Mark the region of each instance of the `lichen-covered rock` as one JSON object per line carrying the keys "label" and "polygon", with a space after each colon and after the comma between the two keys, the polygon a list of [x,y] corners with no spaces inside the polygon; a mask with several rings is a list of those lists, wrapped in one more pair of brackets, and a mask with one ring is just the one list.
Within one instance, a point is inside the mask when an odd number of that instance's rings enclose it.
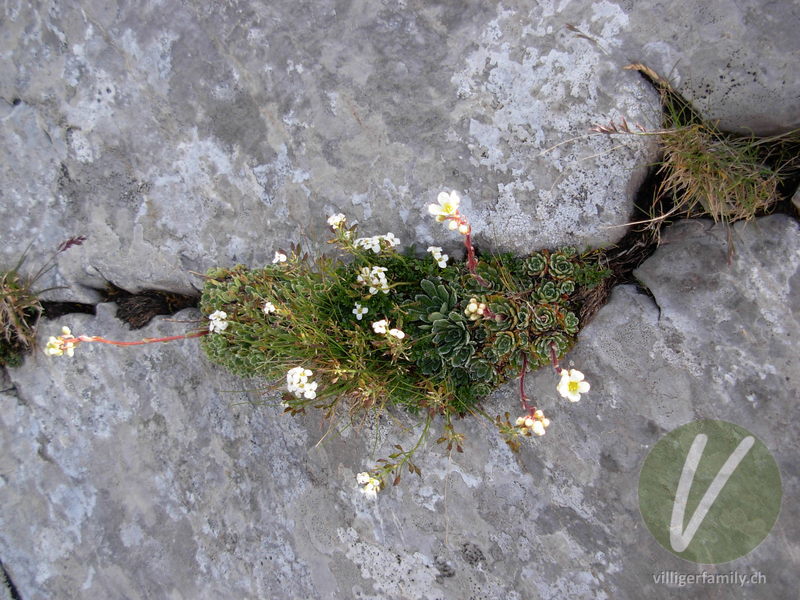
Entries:
{"label": "lichen-covered rock", "polygon": [[[360,493],[354,477],[392,444],[414,442],[414,431],[399,432],[394,418],[326,429],[314,415],[298,420],[279,415],[276,395],[261,396],[260,383],[235,380],[207,363],[193,341],[125,349],[83,344],[72,359],[37,356],[9,372],[14,388],[4,383],[2,397],[0,555],[22,597],[175,597],[408,598],[612,598],[673,598],[674,589],[653,582],[659,571],[701,572],[662,549],[641,524],[636,493],[639,471],[650,447],[666,432],[696,418],[717,418],[744,425],[765,443],[779,464],[786,499],[800,492],[796,468],[799,310],[800,230],[794,220],[777,215],[735,227],[736,256],[728,266],[726,231],[698,220],[668,230],[664,245],[637,272],[654,298],[622,285],[582,334],[569,359],[588,376],[593,388],[575,405],[557,397],[555,375],[547,368],[529,377],[527,391],[553,421],[547,433],[514,455],[484,421],[466,418],[455,427],[466,434],[465,453],[449,455],[432,443],[416,458],[424,478],[408,475],[373,501]],[[766,584],[725,589],[734,598],[789,597],[794,592],[800,522],[797,508],[786,501],[773,533],[754,551],[736,562],[736,570],[765,573]],[[97,317],[76,314],[67,321],[74,331],[129,337],[109,305],[100,305]],[[485,407],[490,414],[518,410],[517,384],[508,384]],[[147,336],[172,334],[188,326],[159,320],[142,331]],[[706,598],[706,588],[686,588],[686,597]],[[196,311],[185,311],[178,318],[194,319]],[[396,415],[404,425],[413,425],[410,417]]]}
{"label": "lichen-covered rock", "polygon": [[[0,28],[0,232],[2,261],[13,265],[32,240],[28,263],[35,271],[58,241],[87,234],[87,243],[59,256],[58,267],[41,283],[69,285],[51,296],[94,302],[106,279],[130,290],[154,287],[189,293],[200,284],[190,273],[218,265],[268,263],[276,249],[302,239],[319,250],[328,236],[325,216],[340,211],[361,222],[363,234],[393,232],[406,244],[435,242],[456,257],[459,242],[426,217],[425,206],[443,188],[462,190],[479,246],[525,254],[543,246],[604,244],[620,238],[644,167],[654,160],[654,140],[584,135],[590,126],[622,116],[651,128],[660,121],[656,94],[635,74],[620,67],[640,60],[674,82],[705,116],[728,126],[764,132],[797,127],[797,5],[744,1],[671,6],[656,20],[649,5],[628,2],[376,3],[349,1],[66,3],[38,0],[7,4]],[[316,417],[281,418],[276,396],[258,392],[265,383],[237,380],[207,362],[193,341],[128,349],[84,344],[72,360],[34,356],[0,380],[0,559],[22,598],[510,598],[672,598],[677,590],[653,583],[658,571],[702,572],[662,550],[642,525],[636,499],[637,476],[649,448],[667,431],[695,418],[714,417],[745,425],[765,443],[779,461],[786,498],[797,497],[800,258],[797,222],[782,215],[735,226],[736,253],[728,266],[726,232],[699,221],[675,226],[637,274],[654,298],[619,287],[568,356],[590,379],[593,390],[574,406],[557,397],[553,372],[544,369],[528,379],[528,391],[553,421],[548,433],[514,456],[484,421],[463,420],[466,453],[448,456],[432,444],[417,459],[424,478],[408,476],[373,502],[359,493],[354,477],[396,441],[407,447],[417,438],[389,419],[327,429]],[[725,589],[723,595],[744,598],[795,596],[800,514],[786,501],[772,535],[731,569],[764,572],[767,584]],[[64,321],[76,332],[132,339],[109,305],[99,305],[97,316],[75,315]],[[517,411],[516,385],[507,385],[485,407],[490,414]],[[178,333],[191,326],[160,319],[139,332],[146,337]],[[707,587],[683,588],[686,597],[707,597]],[[44,322],[40,345],[61,326]],[[550,314],[519,315],[546,323]]]}
{"label": "lichen-covered rock", "polygon": [[[639,76],[605,54],[604,47],[618,47],[628,22],[624,10],[613,5],[511,3],[503,8],[475,1],[452,6],[303,1],[183,4],[151,2],[129,6],[91,0],[80,6],[41,1],[10,8],[3,22],[2,46],[7,58],[0,67],[0,96],[10,102],[3,109],[2,219],[5,258],[33,239],[34,259],[65,237],[86,233],[91,240],[59,263],[60,282],[72,285],[70,296],[93,300],[105,277],[125,289],[159,288],[188,293],[198,284],[188,272],[241,262],[255,266],[269,261],[275,249],[306,238],[318,250],[327,238],[325,216],[340,211],[361,222],[364,234],[392,231],[405,242],[432,243],[458,250],[458,239],[434,226],[423,209],[443,188],[461,190],[482,246],[524,254],[538,247],[605,245],[622,236],[644,168],[655,159],[653,138],[612,139],[586,133],[595,123],[624,115],[649,127],[658,124],[658,97]],[[601,46],[574,36],[564,27],[585,22],[596,26]]]}
{"label": "lichen-covered rock", "polygon": [[[690,221],[670,227],[663,239],[663,245],[635,273],[653,296],[640,293],[632,286],[620,286],[582,334],[570,358],[592,379],[592,389],[578,404],[557,412],[548,434],[557,432],[537,458],[522,459],[529,465],[545,462],[545,477],[557,476],[572,492],[571,502],[557,501],[546,507],[562,522],[585,528],[582,533],[567,534],[576,545],[571,564],[580,564],[590,589],[615,590],[608,597],[672,598],[676,588],[655,583],[654,577],[664,570],[698,574],[709,568],[677,559],[661,547],[642,525],[637,498],[638,476],[648,451],[665,433],[696,419],[718,419],[741,425],[761,439],[774,456],[781,472],[784,500],[782,511],[770,535],[753,552],[727,565],[717,566],[718,572],[764,573],[766,584],[726,589],[724,595],[738,598],[791,597],[793,584],[785,569],[774,565],[797,565],[798,510],[784,501],[800,490],[796,461],[800,356],[797,343],[800,335],[800,229],[796,220],[781,215],[735,225],[733,237],[736,253],[729,265],[726,229],[706,221]],[[557,575],[540,587],[544,598],[555,580],[559,587],[575,581],[575,573]],[[684,589],[681,593],[698,598],[707,596],[707,588]],[[541,372],[533,378],[533,385],[543,387],[553,376]],[[582,546],[573,535],[594,541]],[[594,563],[596,553],[602,553],[601,566]],[[635,580],[636,593],[626,586]]]}

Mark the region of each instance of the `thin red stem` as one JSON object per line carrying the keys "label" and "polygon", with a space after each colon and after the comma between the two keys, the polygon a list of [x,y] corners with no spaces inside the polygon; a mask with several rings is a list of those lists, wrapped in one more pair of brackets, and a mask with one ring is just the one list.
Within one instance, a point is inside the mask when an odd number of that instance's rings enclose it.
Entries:
{"label": "thin red stem", "polygon": [[522,369],[520,375],[520,381],[519,386],[521,405],[523,409],[532,415],[535,412],[536,408],[529,405],[527,401],[528,399],[525,393],[524,384],[525,376],[527,369],[527,354],[523,353],[523,362]]}
{"label": "thin red stem", "polygon": [[491,310],[487,305],[484,309],[483,316],[487,318],[495,319],[498,315],[492,311]]}
{"label": "thin red stem", "polygon": [[555,344],[551,342],[550,349],[550,356],[553,368],[557,374],[561,374],[563,369],[560,367],[558,359],[556,352],[557,349]]}
{"label": "thin red stem", "polygon": [[110,340],[97,336],[80,336],[76,338],[64,338],[64,343],[70,343],[93,342],[104,343],[119,346],[132,346],[156,343],[173,341],[181,339],[187,339],[199,337],[209,334],[209,331],[203,331],[181,335],[158,338],[146,338],[140,341],[128,342]]}
{"label": "thin red stem", "polygon": [[[469,230],[464,236],[464,242],[467,253],[467,267],[469,271],[482,287],[490,287],[487,281],[476,273],[477,260],[471,240],[471,226]],[[464,221],[465,222],[469,228],[469,224]]]}

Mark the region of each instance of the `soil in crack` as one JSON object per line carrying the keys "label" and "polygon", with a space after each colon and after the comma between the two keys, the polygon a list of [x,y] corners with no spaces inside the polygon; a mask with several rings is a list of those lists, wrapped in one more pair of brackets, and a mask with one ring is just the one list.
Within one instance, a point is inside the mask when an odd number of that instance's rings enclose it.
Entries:
{"label": "soil in crack", "polygon": [[[185,308],[198,306],[199,298],[160,290],[145,290],[135,293],[129,292],[109,282],[105,290],[100,290],[102,298],[100,302],[112,302],[118,305],[116,317],[129,325],[131,329],[139,329],[145,326],[157,315],[171,315]],[[66,301],[42,301],[42,317],[50,320],[54,320],[68,314],[79,313],[96,315],[96,305],[92,304]]]}
{"label": "soil in crack", "polygon": [[145,290],[135,293],[129,292],[109,282],[103,295],[105,301],[116,303],[118,308],[116,314],[117,318],[128,324],[131,329],[139,329],[147,325],[156,315],[171,315],[183,309],[198,306],[199,298],[195,296],[190,296],[159,290]]}
{"label": "soil in crack", "polygon": [[[582,327],[589,323],[596,313],[607,301],[615,285],[630,283],[641,284],[633,277],[633,271],[655,252],[659,242],[659,228],[650,226],[648,222],[635,225],[631,225],[624,237],[615,245],[604,250],[606,266],[612,273],[598,285],[583,291],[579,300],[581,304],[580,322]],[[658,198],[658,190],[663,178],[657,166],[651,167],[637,193],[634,212],[631,217],[631,223],[638,223],[652,219],[649,212],[658,201],[660,210],[668,211],[670,207],[664,205],[670,202]]]}

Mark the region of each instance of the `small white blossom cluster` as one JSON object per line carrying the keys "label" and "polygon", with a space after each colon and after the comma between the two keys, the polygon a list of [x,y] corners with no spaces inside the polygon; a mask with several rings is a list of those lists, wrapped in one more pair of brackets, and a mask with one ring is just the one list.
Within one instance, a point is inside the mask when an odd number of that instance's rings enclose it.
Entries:
{"label": "small white blossom cluster", "polygon": [[369,287],[369,294],[375,294],[380,291],[387,295],[389,291],[388,281],[386,277],[387,267],[362,267],[357,277],[357,281],[362,284]]}
{"label": "small white blossom cluster", "polygon": [[268,315],[276,312],[276,308],[274,304],[270,301],[266,301],[262,309],[264,313]]}
{"label": "small white blossom cluster", "polygon": [[377,493],[381,488],[381,480],[372,476],[366,472],[361,472],[356,475],[357,483],[363,487],[359,490],[370,498],[377,498]]}
{"label": "small white blossom cluster", "polygon": [[289,392],[294,394],[298,398],[303,397],[313,400],[316,396],[317,383],[308,380],[314,374],[311,370],[300,367],[296,367],[289,370],[287,374],[287,388]]}
{"label": "small white blossom cluster", "polygon": [[364,315],[370,311],[367,307],[363,307],[360,303],[356,303],[352,311],[358,321],[362,320],[363,315]]}
{"label": "small white blossom cluster", "polygon": [[561,379],[556,389],[562,397],[566,398],[571,402],[578,402],[582,394],[587,393],[590,388],[590,384],[586,381],[583,373],[575,369],[561,369]]}
{"label": "small white blossom cluster", "polygon": [[472,321],[475,321],[485,314],[486,306],[484,303],[479,303],[477,299],[473,297],[470,300],[467,306],[464,311],[465,315]]}
{"label": "small white blossom cluster", "polygon": [[65,341],[65,339],[71,339],[72,337],[71,330],[65,326],[62,329],[62,335],[57,337],[50,336],[44,351],[48,356],[61,356],[65,354],[69,357],[73,357],[75,344],[70,341]]}
{"label": "small white blossom cluster", "polygon": [[274,264],[285,263],[287,260],[287,255],[279,251],[276,251],[272,262]]}
{"label": "small white blossom cluster", "polygon": [[345,224],[346,220],[346,216],[342,213],[338,213],[331,216],[327,219],[327,223],[332,229],[336,230],[340,228]]}
{"label": "small white blossom cluster", "polygon": [[220,333],[226,330],[229,324],[227,320],[227,312],[217,310],[209,315],[209,332],[214,333]]}
{"label": "small white blossom cluster", "polygon": [[354,246],[364,248],[368,250],[372,250],[375,254],[380,254],[382,247],[382,242],[386,242],[390,248],[400,245],[400,241],[391,231],[386,234],[363,238],[359,238],[354,241]]}
{"label": "small white blossom cluster", "polygon": [[517,427],[519,427],[522,434],[529,436],[533,433],[538,436],[543,436],[547,427],[550,425],[550,420],[546,418],[541,410],[536,410],[532,415],[522,416],[517,418],[516,423]]}
{"label": "small white blossom cluster", "polygon": [[434,259],[437,263],[439,267],[444,268],[447,266],[447,262],[450,257],[446,254],[442,254],[442,247],[431,246],[427,248],[427,251],[431,253]]}
{"label": "small white blossom cluster", "polygon": [[392,336],[398,339],[404,339],[406,334],[402,330],[394,328],[389,329],[389,320],[383,319],[372,323],[372,327],[376,334],[387,334]]}

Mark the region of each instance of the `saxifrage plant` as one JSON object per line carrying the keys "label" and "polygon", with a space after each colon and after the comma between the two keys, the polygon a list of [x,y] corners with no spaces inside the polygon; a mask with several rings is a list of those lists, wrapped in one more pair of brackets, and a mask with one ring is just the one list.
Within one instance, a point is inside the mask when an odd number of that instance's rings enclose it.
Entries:
{"label": "saxifrage plant", "polygon": [[[580,290],[595,284],[608,274],[599,251],[579,252],[573,248],[538,252],[523,258],[511,254],[475,255],[468,219],[459,211],[460,199],[456,192],[442,193],[428,211],[441,223],[463,236],[467,261],[455,264],[439,247],[430,247],[419,257],[413,247],[398,253],[400,242],[393,233],[357,238],[357,226],[348,226],[344,214],[328,218],[339,256],[311,258],[297,247],[276,253],[272,264],[260,268],[236,267],[211,269],[206,275],[200,306],[209,326],[186,335],[132,342],[116,342],[99,337],[74,336],[68,331],[51,339],[46,352],[55,355],[72,352],[82,342],[134,345],[199,336],[207,357],[238,375],[286,382],[282,402],[287,412],[298,414],[310,408],[320,409],[328,419],[350,418],[398,406],[422,417],[423,425],[416,445],[407,450],[400,447],[368,472],[358,473],[363,492],[373,496],[389,477],[398,482],[402,468],[419,473],[411,457],[428,435],[433,418],[442,417],[444,431],[438,441],[460,451],[463,437],[453,429],[453,417],[474,413],[491,419],[512,449],[519,448],[521,437],[544,434],[551,421],[531,402],[524,392],[524,377],[528,369],[550,364],[561,376],[558,393],[573,402],[590,388],[580,371],[562,369],[558,361],[574,343],[579,329]],[[501,384],[519,375],[522,413],[512,424],[509,413],[492,419],[480,408],[480,401]]]}

